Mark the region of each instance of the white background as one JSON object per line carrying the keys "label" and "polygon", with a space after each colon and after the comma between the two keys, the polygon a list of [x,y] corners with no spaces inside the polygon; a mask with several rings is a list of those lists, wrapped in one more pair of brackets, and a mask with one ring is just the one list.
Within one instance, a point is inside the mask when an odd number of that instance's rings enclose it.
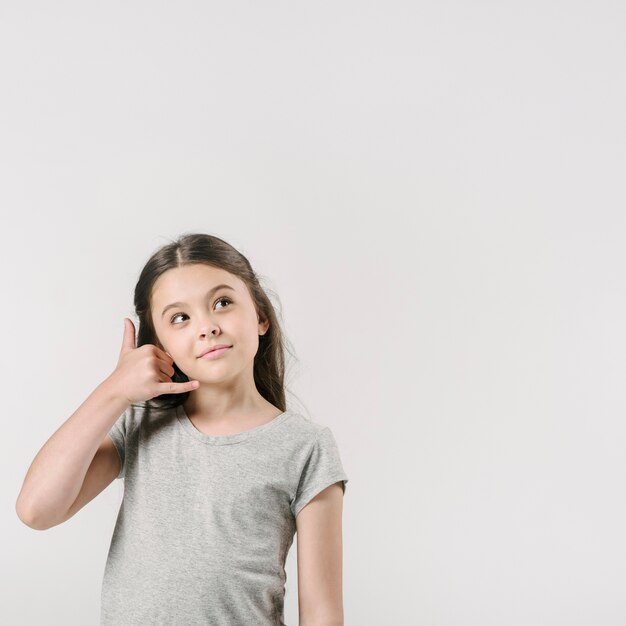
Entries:
{"label": "white background", "polygon": [[[287,337],[296,350],[288,378],[289,402],[334,431],[349,479],[344,502],[344,605],[346,626],[414,625],[435,626],[617,625],[626,623],[625,350],[626,10],[621,2],[453,2],[232,2],[3,2],[0,8],[0,176],[3,379],[1,624],[97,624],[102,574],[123,487],[119,480],[64,525],[39,533],[21,523],[13,508],[25,474],[39,448],[116,365],[138,271],[155,249],[184,232],[207,232],[222,237],[241,250],[280,298]],[[286,623],[297,625],[296,541],[287,561]]]}

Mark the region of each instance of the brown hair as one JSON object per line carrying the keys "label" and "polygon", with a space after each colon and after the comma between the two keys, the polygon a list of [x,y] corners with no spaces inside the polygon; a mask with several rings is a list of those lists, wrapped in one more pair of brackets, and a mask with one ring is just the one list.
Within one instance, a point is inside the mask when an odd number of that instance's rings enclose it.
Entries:
{"label": "brown hair", "polygon": [[[167,270],[193,264],[207,264],[224,270],[238,277],[246,284],[261,322],[269,320],[269,328],[265,334],[259,336],[259,347],[254,359],[253,374],[257,389],[264,398],[283,411],[287,411],[284,385],[286,344],[274,306],[247,258],[227,242],[217,236],[201,233],[182,234],[178,239],[157,250],[148,260],[141,272],[134,291],[134,308],[139,321],[139,329],[137,335],[137,347],[147,344],[160,345],[151,319],[151,293],[156,280]],[[157,408],[171,408],[183,404],[191,392],[177,394],[163,394],[147,401],[146,405]],[[175,373],[171,378],[172,382],[186,382],[190,379],[174,364]]]}

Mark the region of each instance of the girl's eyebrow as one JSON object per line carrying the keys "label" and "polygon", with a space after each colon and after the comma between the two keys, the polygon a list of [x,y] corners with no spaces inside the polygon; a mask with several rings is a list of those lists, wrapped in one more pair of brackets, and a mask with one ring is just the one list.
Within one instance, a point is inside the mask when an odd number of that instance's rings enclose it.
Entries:
{"label": "girl's eyebrow", "polygon": [[[211,296],[217,291],[221,289],[229,289],[235,292],[234,288],[226,284],[221,284],[214,287],[207,292],[207,297]],[[170,308],[186,306],[188,303],[180,302],[176,302],[168,305],[163,309],[162,314],[162,318],[167,311]]]}

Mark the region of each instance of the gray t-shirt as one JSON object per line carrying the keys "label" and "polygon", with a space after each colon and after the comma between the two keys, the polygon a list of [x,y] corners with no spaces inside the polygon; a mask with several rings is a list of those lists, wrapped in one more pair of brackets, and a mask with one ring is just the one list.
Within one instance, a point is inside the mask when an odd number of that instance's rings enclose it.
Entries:
{"label": "gray t-shirt", "polygon": [[211,436],[201,432],[191,423],[182,405],[174,409],[154,409],[140,403],[130,405],[109,431],[123,463],[118,478],[124,478],[124,494],[112,537],[102,583],[101,625],[123,626],[139,625],[284,626],[285,561],[296,531],[295,516],[316,494],[339,480],[345,493],[347,479],[332,430],[289,409],[264,425],[233,435]]}

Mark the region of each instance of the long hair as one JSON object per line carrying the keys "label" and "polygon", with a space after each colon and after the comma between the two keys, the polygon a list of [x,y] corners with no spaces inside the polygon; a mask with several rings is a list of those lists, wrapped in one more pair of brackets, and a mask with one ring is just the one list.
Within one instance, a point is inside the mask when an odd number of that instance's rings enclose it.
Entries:
{"label": "long hair", "polygon": [[[230,244],[216,236],[202,233],[182,234],[178,239],[157,250],[148,260],[141,272],[134,291],[134,308],[139,321],[139,329],[137,335],[137,347],[147,344],[161,346],[152,322],[151,309],[151,293],[156,280],[167,270],[193,264],[205,264],[222,269],[238,277],[246,284],[261,322],[269,320],[269,327],[266,333],[259,336],[259,347],[254,359],[253,374],[257,389],[264,398],[283,411],[287,411],[284,386],[285,366],[285,341],[274,306],[247,258]],[[190,392],[176,394],[163,394],[144,402],[147,406],[157,408],[174,408],[184,403]],[[173,363],[175,373],[171,378],[172,382],[186,382],[190,379]]]}

